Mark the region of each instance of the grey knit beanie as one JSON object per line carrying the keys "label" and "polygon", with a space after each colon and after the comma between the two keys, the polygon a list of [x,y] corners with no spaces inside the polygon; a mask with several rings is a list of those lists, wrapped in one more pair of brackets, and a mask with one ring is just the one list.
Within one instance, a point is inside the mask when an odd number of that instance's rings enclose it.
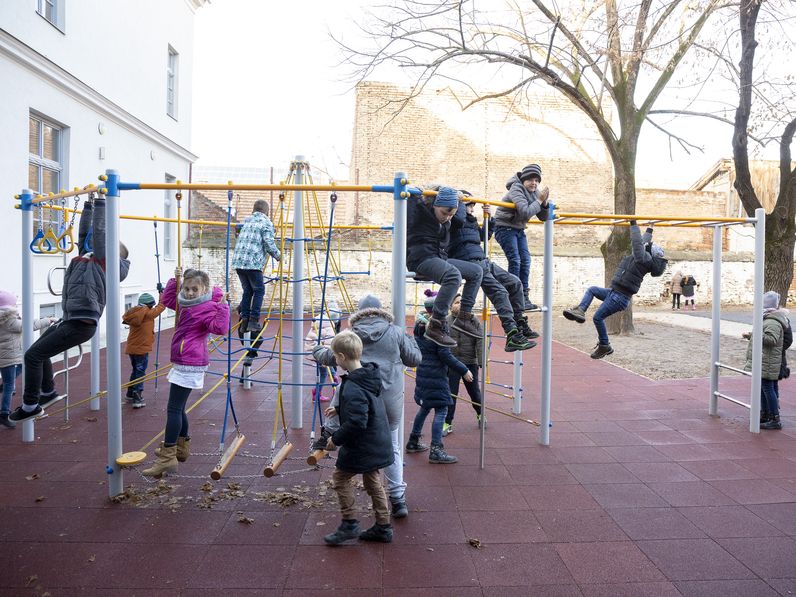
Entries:
{"label": "grey knit beanie", "polygon": [[376,297],[370,294],[368,294],[360,299],[358,306],[358,310],[362,310],[372,308],[382,309],[382,305],[381,301]]}

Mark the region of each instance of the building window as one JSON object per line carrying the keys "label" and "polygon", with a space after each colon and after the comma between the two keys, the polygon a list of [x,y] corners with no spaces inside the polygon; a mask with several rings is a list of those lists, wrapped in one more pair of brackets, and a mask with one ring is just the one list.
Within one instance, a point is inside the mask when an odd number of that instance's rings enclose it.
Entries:
{"label": "building window", "polygon": [[65,0],[37,0],[37,13],[57,28],[62,31],[64,30],[64,4]]}
{"label": "building window", "polygon": [[176,120],[177,118],[177,102],[178,80],[179,55],[170,45],[168,51],[167,74],[167,114]]}
{"label": "building window", "polygon": [[138,304],[137,302],[139,297],[139,294],[129,294],[124,296],[124,310],[125,312]]}
{"label": "building window", "polygon": [[[165,259],[175,259],[175,245],[174,240],[175,238],[176,224],[172,222],[164,222],[164,233],[163,254]],[[176,194],[173,190],[168,189],[165,191],[164,206],[164,218],[175,218]],[[176,178],[167,174],[165,178],[165,183],[176,183]]]}
{"label": "building window", "polygon": [[[29,174],[28,187],[36,194],[58,193],[65,185],[64,167],[65,159],[64,127],[58,125],[35,113],[29,113]],[[51,227],[59,230],[63,220],[61,211],[44,210],[43,215]]]}
{"label": "building window", "polygon": [[39,310],[39,318],[45,318],[51,317],[53,318],[60,319],[62,315],[61,303],[52,303],[50,304],[44,304],[40,305]]}

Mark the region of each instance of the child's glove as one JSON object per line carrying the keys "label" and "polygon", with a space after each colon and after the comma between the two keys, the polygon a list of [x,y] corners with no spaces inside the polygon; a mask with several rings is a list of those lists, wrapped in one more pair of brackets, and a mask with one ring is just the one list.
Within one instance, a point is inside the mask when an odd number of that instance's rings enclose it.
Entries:
{"label": "child's glove", "polygon": [[162,293],[164,291],[164,287],[162,283],[160,282],[159,281],[156,285],[156,289],[158,293]]}

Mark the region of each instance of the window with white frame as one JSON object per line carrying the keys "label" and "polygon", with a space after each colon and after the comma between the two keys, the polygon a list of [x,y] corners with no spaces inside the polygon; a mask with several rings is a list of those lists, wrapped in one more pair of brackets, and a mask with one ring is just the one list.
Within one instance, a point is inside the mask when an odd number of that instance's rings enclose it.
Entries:
{"label": "window with white frame", "polygon": [[[175,250],[175,238],[176,224],[172,222],[164,222],[164,231],[163,254],[164,258],[169,259],[174,259],[176,255]],[[176,199],[174,190],[167,189],[165,192],[164,205],[164,218],[175,218],[175,213]],[[170,175],[166,174],[165,179],[165,183],[176,183],[176,178]]]}
{"label": "window with white frame", "polygon": [[[66,184],[64,172],[65,154],[64,127],[55,123],[32,111],[29,115],[29,174],[28,187],[36,194],[58,193]],[[62,211],[44,210],[41,215],[48,220],[50,227],[59,229],[62,222]]]}
{"label": "window with white frame", "polygon": [[168,48],[167,75],[167,114],[176,120],[177,118],[177,104],[178,82],[179,54],[170,45]]}
{"label": "window with white frame", "polygon": [[124,300],[124,308],[125,312],[138,304],[137,302],[140,295],[136,294],[129,294],[125,295]]}
{"label": "window with white frame", "polygon": [[44,304],[40,305],[39,310],[39,318],[46,318],[50,317],[58,319],[62,317],[62,313],[61,302],[55,303]]}
{"label": "window with white frame", "polygon": [[62,31],[64,30],[64,6],[65,0],[37,0],[37,13],[57,28]]}

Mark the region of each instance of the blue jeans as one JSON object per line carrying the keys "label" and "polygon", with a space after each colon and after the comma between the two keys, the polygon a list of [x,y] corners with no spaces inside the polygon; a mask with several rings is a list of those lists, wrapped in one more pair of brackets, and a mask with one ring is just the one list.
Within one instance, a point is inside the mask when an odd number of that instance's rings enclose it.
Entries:
{"label": "blue jeans", "polygon": [[242,286],[242,296],[240,310],[240,316],[241,320],[248,319],[259,320],[265,289],[263,274],[261,270],[251,270],[237,269],[236,271]]}
{"label": "blue jeans", "polygon": [[524,292],[527,293],[529,289],[529,280],[531,261],[531,257],[525,233],[525,231],[504,226],[497,226],[495,229],[495,238],[503,250],[508,261],[508,272],[519,278],[522,284]]}
{"label": "blue jeans", "polygon": [[773,380],[761,379],[761,410],[767,412],[772,415],[779,415],[779,399],[778,380]]}
{"label": "blue jeans", "polygon": [[[130,382],[143,377],[146,375],[146,371],[148,364],[148,354],[142,355],[129,355],[132,367]],[[142,392],[144,385],[143,381],[140,381],[129,387],[129,390],[134,391]]]}
{"label": "blue jeans", "polygon": [[604,320],[611,315],[624,310],[629,306],[631,298],[610,289],[594,286],[587,289],[579,306],[586,313],[593,299],[596,298],[602,301],[602,305],[596,311],[592,318],[597,331],[600,344],[606,345],[610,344]]}
{"label": "blue jeans", "polygon": [[448,407],[430,407],[420,406],[413,423],[412,434],[418,436],[422,434],[423,426],[428,415],[432,408],[435,412],[432,424],[432,445],[442,445],[442,430]]}
{"label": "blue jeans", "polygon": [[430,257],[417,264],[414,269],[418,276],[440,284],[440,288],[434,302],[433,317],[441,321],[445,320],[455,296],[459,291],[462,278],[466,279],[461,295],[461,312],[472,313],[482,280],[483,271],[480,264],[453,259],[445,260],[438,257]]}
{"label": "blue jeans", "polygon": [[0,406],[0,413],[5,414],[9,414],[11,405],[12,397],[15,390],[15,383],[16,377],[20,376],[22,372],[22,364],[17,364],[0,368],[0,373],[2,376],[3,387],[2,402],[2,406]]}

